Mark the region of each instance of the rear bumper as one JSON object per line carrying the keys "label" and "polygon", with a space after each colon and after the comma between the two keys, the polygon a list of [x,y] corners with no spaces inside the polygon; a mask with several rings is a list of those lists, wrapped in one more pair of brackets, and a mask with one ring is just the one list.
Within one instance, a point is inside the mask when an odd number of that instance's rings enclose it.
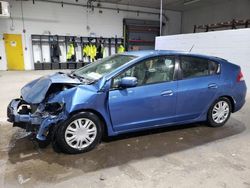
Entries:
{"label": "rear bumper", "polygon": [[15,99],[10,102],[10,103],[7,108],[7,115],[8,119],[7,120],[12,123],[13,123],[13,126],[17,126],[21,128],[26,129],[27,132],[31,132],[31,131],[36,133],[36,138],[39,140],[46,140],[46,137],[50,126],[57,124],[60,121],[66,119],[66,116],[64,112],[62,112],[57,115],[51,115],[47,113],[36,113],[32,114],[30,113],[26,114],[22,114],[18,113],[18,109],[22,103],[22,99]]}
{"label": "rear bumper", "polygon": [[233,92],[234,94],[234,104],[235,102],[234,108],[234,112],[236,112],[240,110],[244,105],[246,101],[247,88],[245,82],[246,81],[241,81],[241,82],[236,84]]}
{"label": "rear bumper", "polygon": [[235,102],[234,111],[232,112],[237,112],[238,111],[243,107],[246,102],[246,99],[244,98],[240,99],[242,100],[238,100]]}

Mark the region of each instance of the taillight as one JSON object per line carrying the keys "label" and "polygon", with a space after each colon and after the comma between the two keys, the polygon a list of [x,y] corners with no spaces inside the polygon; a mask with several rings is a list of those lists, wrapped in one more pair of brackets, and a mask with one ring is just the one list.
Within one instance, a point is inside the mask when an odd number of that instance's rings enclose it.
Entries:
{"label": "taillight", "polygon": [[240,71],[237,77],[237,82],[244,81],[244,78],[242,72]]}

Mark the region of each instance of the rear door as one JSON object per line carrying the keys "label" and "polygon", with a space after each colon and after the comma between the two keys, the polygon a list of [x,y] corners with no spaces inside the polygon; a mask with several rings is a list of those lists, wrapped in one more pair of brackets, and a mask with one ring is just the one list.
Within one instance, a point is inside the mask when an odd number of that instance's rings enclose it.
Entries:
{"label": "rear door", "polygon": [[[172,121],[175,115],[177,85],[177,81],[173,81],[175,62],[174,57],[157,57],[148,59],[138,63],[125,71],[113,79],[113,84],[109,94],[109,107],[113,126],[116,131],[120,131],[132,129],[139,129],[156,125],[164,124]],[[136,87],[124,89],[117,88],[117,84],[122,78],[127,76],[135,76],[138,80],[138,86]]]}
{"label": "rear door", "polygon": [[220,78],[219,69],[219,63],[211,61],[207,59],[197,57],[187,56],[181,56],[179,59],[180,79],[178,82],[178,88],[177,101],[176,112],[178,121],[182,121],[191,120],[199,117],[204,110],[208,109],[213,101],[216,94],[219,83]]}

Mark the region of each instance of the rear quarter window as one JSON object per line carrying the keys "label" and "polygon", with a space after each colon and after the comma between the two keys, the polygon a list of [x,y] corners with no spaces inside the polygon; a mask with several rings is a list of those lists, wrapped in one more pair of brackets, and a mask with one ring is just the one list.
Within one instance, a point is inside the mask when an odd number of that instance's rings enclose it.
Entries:
{"label": "rear quarter window", "polygon": [[219,73],[219,64],[213,61],[208,61],[209,63],[209,71],[210,75],[216,74]]}
{"label": "rear quarter window", "polygon": [[184,56],[182,57],[181,58],[180,66],[182,73],[182,78],[185,79],[192,78],[196,77],[205,76],[216,74],[218,73],[218,67],[219,67],[218,63],[207,59],[200,58],[194,57]]}

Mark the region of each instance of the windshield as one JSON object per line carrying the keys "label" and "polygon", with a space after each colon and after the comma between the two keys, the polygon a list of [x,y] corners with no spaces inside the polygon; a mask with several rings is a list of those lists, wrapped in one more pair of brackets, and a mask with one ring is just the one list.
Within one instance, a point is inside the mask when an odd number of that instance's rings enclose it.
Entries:
{"label": "windshield", "polygon": [[94,80],[97,80],[104,76],[104,75],[109,73],[126,63],[136,58],[136,56],[126,55],[121,55],[117,54],[97,61],[96,62],[91,64],[86,67],[81,68],[75,71],[74,74],[81,77]]}

